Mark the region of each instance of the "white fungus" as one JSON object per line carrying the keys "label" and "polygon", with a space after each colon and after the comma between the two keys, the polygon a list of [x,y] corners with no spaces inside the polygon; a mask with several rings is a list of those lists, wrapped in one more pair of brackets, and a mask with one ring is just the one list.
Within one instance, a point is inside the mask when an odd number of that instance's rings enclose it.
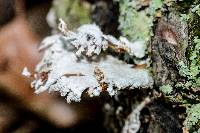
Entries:
{"label": "white fungus", "polygon": [[27,67],[25,67],[22,72],[22,76],[23,75],[27,77],[30,77],[31,75],[31,73],[29,72]]}
{"label": "white fungus", "polygon": [[140,58],[144,56],[145,49],[142,45],[133,43],[129,42],[126,38],[122,38],[118,40],[112,36],[103,34],[97,25],[91,24],[84,25],[77,29],[77,32],[72,32],[67,29],[65,24],[62,20],[59,26],[64,35],[56,35],[50,36],[44,39],[40,48],[40,50],[44,50],[44,54],[43,58],[36,68],[36,73],[37,75],[32,83],[32,87],[34,87],[37,94],[47,90],[50,92],[55,91],[59,91],[61,95],[65,97],[68,103],[72,101],[80,101],[82,93],[85,91],[91,96],[99,96],[101,92],[106,91],[112,96],[116,94],[119,90],[128,88],[128,89],[152,87],[153,80],[147,69],[132,68],[132,65],[126,63],[110,55],[105,55],[100,54],[102,50],[106,50],[110,45],[114,46],[114,49],[122,49],[130,54]]}

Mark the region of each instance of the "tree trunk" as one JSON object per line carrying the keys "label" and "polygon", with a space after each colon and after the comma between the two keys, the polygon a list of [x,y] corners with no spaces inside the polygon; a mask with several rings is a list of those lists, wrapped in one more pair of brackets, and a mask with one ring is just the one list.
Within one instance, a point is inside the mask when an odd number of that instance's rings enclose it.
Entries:
{"label": "tree trunk", "polygon": [[[176,133],[185,131],[186,132],[198,130],[199,126],[188,128],[186,123],[183,129],[183,122],[186,116],[185,111],[193,105],[199,103],[198,93],[199,85],[196,81],[199,80],[199,54],[192,60],[190,59],[191,55],[190,53],[194,50],[194,37],[199,35],[199,16],[197,12],[193,11],[193,7],[198,5],[198,2],[189,2],[185,1],[168,3],[165,0],[162,4],[161,9],[156,10],[157,15],[161,11],[161,15],[154,16],[152,29],[153,35],[148,45],[150,50],[149,55],[152,61],[150,69],[153,71],[154,85],[153,89],[138,89],[131,91],[123,91],[113,98],[111,102],[107,103],[104,108],[105,116],[105,125],[109,132],[116,132],[114,133],[122,132],[126,121],[131,113],[137,105],[147,97],[151,97],[151,101],[140,113],[141,126],[138,132],[161,133]],[[182,67],[179,62],[182,62],[190,68],[191,62],[196,59],[197,63],[193,66],[197,66],[197,73],[194,80],[190,82],[190,78],[180,73]],[[99,19],[93,19],[97,23],[101,23],[101,21],[105,21],[105,14],[102,15],[96,12],[98,8],[92,13],[95,16],[99,15]],[[141,12],[150,6],[149,4],[140,6],[142,7],[136,11]],[[109,29],[109,21],[107,25],[103,25],[102,29]],[[168,88],[172,88],[170,94],[164,93]],[[114,6],[118,7],[118,5],[108,3],[111,11],[113,5]],[[119,15],[117,11],[111,13],[115,16]],[[169,86],[163,92],[161,89],[163,87]],[[143,0],[138,0],[138,2],[145,4]],[[189,86],[185,85],[189,82],[193,85]],[[97,1],[96,8],[100,5]],[[122,29],[121,34],[125,33]],[[183,15],[188,18],[186,20]],[[182,87],[178,86],[182,83]],[[136,130],[128,130],[132,132]],[[146,0],[147,3],[151,1]],[[199,49],[198,47],[197,52],[198,54]],[[122,3],[120,6],[124,6]],[[126,10],[127,13],[130,10]],[[116,21],[111,23],[117,23]],[[187,88],[184,91],[183,88]]]}

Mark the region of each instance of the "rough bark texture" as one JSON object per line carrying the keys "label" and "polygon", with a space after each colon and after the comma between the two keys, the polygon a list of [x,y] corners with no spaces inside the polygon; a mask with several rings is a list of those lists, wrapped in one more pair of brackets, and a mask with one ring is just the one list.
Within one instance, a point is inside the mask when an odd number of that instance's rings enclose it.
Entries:
{"label": "rough bark texture", "polygon": [[[154,35],[151,38],[150,47],[152,63],[152,67],[153,75],[155,83],[153,90],[149,89],[145,90],[134,90],[134,92],[126,91],[127,92],[122,92],[112,99],[111,102],[105,105],[105,125],[108,129],[109,132],[121,132],[126,119],[128,115],[135,106],[146,97],[150,95],[152,99],[152,103],[147,106],[141,112],[140,118],[141,124],[141,129],[137,132],[162,133],[177,133],[182,132],[182,125],[183,119],[182,119],[185,109],[179,106],[182,106],[178,100],[173,102],[169,100],[164,96],[160,96],[159,88],[164,85],[168,85],[172,86],[172,88],[176,88],[177,83],[185,83],[187,79],[179,74],[180,67],[179,62],[182,61],[186,64],[189,64],[189,60],[187,55],[188,49],[192,47],[192,40],[194,36],[198,36],[199,30],[198,22],[199,18],[197,14],[188,24],[188,21],[185,21],[180,17],[182,13],[184,13],[188,11],[192,2],[188,2],[178,2],[173,3],[173,6],[168,7],[167,5],[163,5],[162,16],[155,19],[156,21],[154,22],[152,27]],[[180,96],[182,101],[184,99],[183,92],[178,91],[174,89],[171,95],[176,98]],[[109,25],[100,26],[104,29],[110,29]],[[103,17],[100,16],[99,19],[94,19],[99,22]],[[97,15],[97,13],[93,11],[93,16]],[[185,97],[190,97],[188,92]],[[147,7],[145,6],[139,10],[145,9]]]}
{"label": "rough bark texture", "polygon": [[179,61],[183,60],[186,62],[185,58],[185,54],[188,43],[188,32],[187,23],[182,21],[180,21],[180,17],[178,16],[177,12],[173,11],[168,14],[167,14],[158,20],[158,22],[155,26],[155,34],[152,40],[152,57],[154,77],[155,85],[158,86],[166,84],[170,84],[174,85],[174,83],[178,82],[179,78],[178,65]]}

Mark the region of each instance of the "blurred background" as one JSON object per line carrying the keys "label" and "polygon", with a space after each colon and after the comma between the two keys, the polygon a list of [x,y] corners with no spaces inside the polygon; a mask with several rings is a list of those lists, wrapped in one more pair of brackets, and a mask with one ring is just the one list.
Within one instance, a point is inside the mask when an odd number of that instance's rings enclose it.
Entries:
{"label": "blurred background", "polygon": [[[24,133],[51,132],[56,133],[69,132],[106,132],[103,126],[103,120],[102,107],[105,100],[105,96],[102,101],[101,98],[92,98],[88,99],[86,95],[82,97],[86,97],[79,103],[75,103],[67,104],[66,100],[57,94],[53,94],[43,93],[39,95],[35,95],[33,90],[30,86],[31,79],[26,78],[21,75],[23,69],[26,65],[32,73],[35,66],[40,60],[43,53],[39,53],[37,49],[40,42],[44,37],[56,32],[56,23],[58,18],[55,18],[55,16],[64,18],[68,22],[74,25],[69,25],[71,29],[75,28],[81,24],[90,22],[89,18],[92,9],[95,12],[97,8],[91,7],[92,0],[86,1],[78,0],[57,0],[61,2],[60,6],[56,0],[46,0],[0,0],[0,74],[0,133]],[[103,26],[107,24],[105,22],[98,23]],[[61,8],[62,2],[68,3]],[[98,16],[91,16],[97,20],[98,20]],[[104,30],[108,33],[114,31],[106,31],[106,27]],[[114,23],[112,26],[118,27]],[[105,6],[101,3],[100,7]],[[109,28],[113,30],[117,28]],[[72,7],[77,9],[71,9]],[[82,8],[86,8],[83,11]]]}

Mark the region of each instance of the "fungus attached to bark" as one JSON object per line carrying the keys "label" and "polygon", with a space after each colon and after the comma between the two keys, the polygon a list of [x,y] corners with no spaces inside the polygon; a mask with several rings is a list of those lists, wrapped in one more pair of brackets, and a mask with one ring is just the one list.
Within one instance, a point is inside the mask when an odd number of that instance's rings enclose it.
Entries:
{"label": "fungus attached to bark", "polygon": [[[112,96],[116,94],[119,90],[129,88],[127,89],[142,88],[151,87],[153,83],[152,78],[149,73],[146,69],[132,68],[132,65],[126,63],[111,55],[106,54],[101,51],[106,51],[108,47],[115,50],[117,49],[121,49],[131,55],[140,58],[144,57],[144,50],[142,44],[136,44],[129,42],[126,38],[122,37],[119,40],[114,37],[110,35],[104,35],[101,31],[98,26],[94,24],[90,24],[84,25],[79,28],[74,32],[68,30],[65,23],[61,20],[59,27],[63,34],[59,34],[53,35],[44,39],[40,48],[40,50],[45,50],[45,52],[42,61],[37,65],[36,70],[35,79],[32,83],[32,87],[35,88],[35,93],[40,93],[46,90],[49,90],[49,92],[55,91],[59,91],[61,94],[61,96],[66,96],[67,102],[76,101],[80,101],[82,93],[86,90],[91,97],[100,95],[101,91],[106,91]],[[41,73],[46,73],[46,80],[42,80]]]}

